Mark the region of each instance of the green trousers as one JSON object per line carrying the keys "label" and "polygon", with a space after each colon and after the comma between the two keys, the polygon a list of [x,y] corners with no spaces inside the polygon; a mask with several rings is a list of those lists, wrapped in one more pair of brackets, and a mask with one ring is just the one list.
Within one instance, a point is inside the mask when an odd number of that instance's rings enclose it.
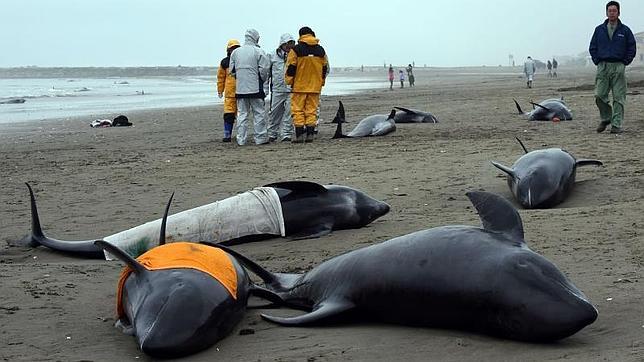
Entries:
{"label": "green trousers", "polygon": [[[601,62],[597,66],[597,70],[595,84],[595,92],[596,104],[599,109],[602,122],[610,122],[612,127],[621,127],[623,119],[625,101],[626,101],[627,84],[625,74],[625,64],[617,62],[615,63]],[[612,107],[609,100],[609,92],[612,91]]]}

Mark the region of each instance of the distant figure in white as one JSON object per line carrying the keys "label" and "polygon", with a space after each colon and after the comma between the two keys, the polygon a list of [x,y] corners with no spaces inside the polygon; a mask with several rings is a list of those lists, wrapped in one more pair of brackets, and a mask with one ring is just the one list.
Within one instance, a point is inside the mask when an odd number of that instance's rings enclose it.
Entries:
{"label": "distant figure in white", "polygon": [[236,78],[236,95],[238,111],[237,124],[237,143],[241,146],[246,143],[249,111],[253,113],[254,131],[254,140],[256,144],[267,144],[268,140],[264,100],[268,91],[268,82],[270,67],[270,61],[267,55],[258,45],[260,37],[258,31],[252,28],[246,31],[244,45],[236,49],[230,54],[229,73]]}
{"label": "distant figure in white", "polygon": [[536,71],[536,67],[534,62],[531,57],[532,56],[528,56],[527,59],[524,64],[524,74],[526,75],[527,81],[527,88],[532,88],[533,78]]}

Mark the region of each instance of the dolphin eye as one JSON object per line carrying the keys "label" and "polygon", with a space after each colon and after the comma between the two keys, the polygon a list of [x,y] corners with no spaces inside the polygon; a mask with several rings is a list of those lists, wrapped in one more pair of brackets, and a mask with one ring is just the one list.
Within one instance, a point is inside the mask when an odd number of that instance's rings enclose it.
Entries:
{"label": "dolphin eye", "polygon": [[526,268],[530,265],[524,260],[519,260],[516,265],[518,269],[519,268]]}

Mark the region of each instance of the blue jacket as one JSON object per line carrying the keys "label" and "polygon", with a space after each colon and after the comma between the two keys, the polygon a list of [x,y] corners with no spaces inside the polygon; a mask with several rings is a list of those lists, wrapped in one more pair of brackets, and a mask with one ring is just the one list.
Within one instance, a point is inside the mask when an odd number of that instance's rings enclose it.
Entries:
{"label": "blue jacket", "polygon": [[632,62],[636,54],[636,42],[633,34],[629,27],[623,24],[619,20],[617,27],[614,32],[612,39],[609,38],[608,31],[608,19],[604,23],[596,27],[590,43],[589,50],[593,63],[596,65],[603,61],[610,62],[621,62],[627,66]]}

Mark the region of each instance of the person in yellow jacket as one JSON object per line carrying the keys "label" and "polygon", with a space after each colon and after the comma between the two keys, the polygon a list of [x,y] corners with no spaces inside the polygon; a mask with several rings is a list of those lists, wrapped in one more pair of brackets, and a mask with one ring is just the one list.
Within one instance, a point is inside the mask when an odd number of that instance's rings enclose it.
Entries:
{"label": "person in yellow jacket", "polygon": [[325,83],[325,79],[328,72],[328,60],[324,48],[319,45],[319,41],[311,28],[305,26],[300,29],[298,43],[288,54],[285,78],[286,83],[292,87],[291,100],[291,111],[295,128],[295,137],[293,143],[312,142],[314,137],[317,118],[316,113],[319,103],[321,90]]}
{"label": "person in yellow jacket", "polygon": [[228,41],[226,49],[227,52],[227,56],[221,60],[217,75],[217,89],[219,98],[225,97],[224,100],[224,112],[223,116],[224,122],[224,133],[223,142],[231,142],[231,139],[233,127],[236,117],[237,110],[236,93],[236,82],[235,78],[229,75],[228,72],[230,57],[233,50],[240,47],[240,42],[234,38]]}

